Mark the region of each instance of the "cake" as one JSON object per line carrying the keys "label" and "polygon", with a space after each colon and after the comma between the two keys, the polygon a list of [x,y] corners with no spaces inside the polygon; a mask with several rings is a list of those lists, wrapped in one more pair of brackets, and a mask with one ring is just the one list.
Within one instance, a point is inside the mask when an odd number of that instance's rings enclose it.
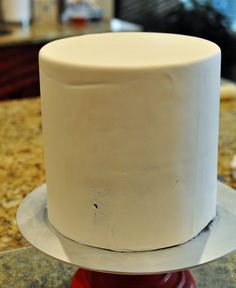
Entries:
{"label": "cake", "polygon": [[91,246],[119,251],[145,251],[163,248],[184,243],[198,235],[216,215],[217,163],[220,70],[220,48],[215,44],[206,40],[188,36],[169,34],[138,32],[134,33],[107,33],[72,37],[51,42],[41,49],[39,57],[42,113],[48,200],[48,217],[51,224],[58,232],[76,242]]}

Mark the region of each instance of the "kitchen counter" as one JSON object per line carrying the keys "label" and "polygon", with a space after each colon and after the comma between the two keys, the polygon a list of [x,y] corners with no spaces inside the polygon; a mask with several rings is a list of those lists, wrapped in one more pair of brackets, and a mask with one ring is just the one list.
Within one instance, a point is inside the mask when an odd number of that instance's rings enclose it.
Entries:
{"label": "kitchen counter", "polygon": [[[16,226],[15,216],[17,208],[24,197],[36,187],[45,181],[45,175],[43,155],[42,132],[40,106],[40,100],[38,97],[29,99],[5,101],[0,102],[0,212],[0,251],[4,251],[0,255],[0,287],[69,287],[67,282],[75,270],[72,266],[65,265],[49,258],[30,247],[16,250],[12,248],[26,247],[28,245],[19,232]],[[236,189],[236,183],[231,174],[230,163],[234,154],[236,154],[236,98],[221,100],[221,112],[219,146],[219,158],[218,173],[227,184]],[[197,269],[194,272],[198,279],[200,287],[236,287],[236,254],[232,254],[213,263]],[[22,280],[29,281],[27,285],[19,284]],[[10,284],[6,285],[10,281],[16,281],[17,285]],[[57,286],[52,284],[54,280],[59,281]],[[214,281],[208,286],[206,286],[206,281]],[[5,251],[13,249],[10,253]],[[40,281],[45,284],[39,284]],[[36,277],[41,277],[40,280]]]}
{"label": "kitchen counter", "polygon": [[[77,268],[51,258],[38,251],[34,248],[30,247],[31,248],[23,248],[0,253],[0,288],[69,288],[70,286],[71,279]],[[232,254],[212,263],[197,268],[191,269],[192,274],[193,274],[197,284],[197,288],[236,288],[236,273],[235,269],[236,263],[236,254]]]}
{"label": "kitchen counter", "polygon": [[62,23],[64,24],[54,22],[50,23],[33,23],[32,25],[25,27],[10,25],[4,26],[6,30],[10,31],[10,33],[0,36],[0,48],[2,47],[19,45],[36,43],[37,44],[46,43],[53,40],[66,37],[95,33],[108,32],[112,32],[141,31],[142,27],[139,25],[117,19],[112,19],[111,21],[89,22],[82,24]]}
{"label": "kitchen counter", "polygon": [[0,251],[7,249],[20,247],[26,245],[26,242],[20,234],[16,226],[15,216],[17,207],[27,193],[37,186],[45,181],[41,129],[40,106],[39,98],[35,98],[18,101],[10,101],[0,102],[0,190]]}

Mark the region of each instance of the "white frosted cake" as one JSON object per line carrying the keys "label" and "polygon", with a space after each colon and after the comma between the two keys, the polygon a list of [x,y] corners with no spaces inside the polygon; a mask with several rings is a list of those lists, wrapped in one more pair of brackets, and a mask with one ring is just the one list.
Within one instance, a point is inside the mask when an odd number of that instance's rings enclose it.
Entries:
{"label": "white frosted cake", "polygon": [[219,109],[220,61],[220,48],[213,43],[203,39],[179,35],[152,33],[108,33],[68,38],[52,42],[43,47],[40,52],[40,73],[43,123],[48,194],[48,215],[50,223],[63,235],[79,243],[112,250],[133,251],[151,250],[181,244],[195,237],[215,217],[216,211],[218,125]]}

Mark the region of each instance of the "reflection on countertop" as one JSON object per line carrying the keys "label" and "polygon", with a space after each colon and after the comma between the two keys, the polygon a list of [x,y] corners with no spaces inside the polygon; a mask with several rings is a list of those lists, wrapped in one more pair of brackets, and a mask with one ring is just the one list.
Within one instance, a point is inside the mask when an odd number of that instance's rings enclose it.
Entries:
{"label": "reflection on countertop", "polygon": [[20,26],[12,25],[6,25],[2,28],[9,32],[4,34],[0,35],[0,47],[25,44],[30,43],[45,43],[56,39],[73,36],[80,35],[95,33],[108,32],[112,32],[141,31],[142,27],[139,25],[117,19],[108,20],[97,22],[87,22],[83,24],[61,23],[54,22],[44,23],[32,23],[32,25],[24,27]]}

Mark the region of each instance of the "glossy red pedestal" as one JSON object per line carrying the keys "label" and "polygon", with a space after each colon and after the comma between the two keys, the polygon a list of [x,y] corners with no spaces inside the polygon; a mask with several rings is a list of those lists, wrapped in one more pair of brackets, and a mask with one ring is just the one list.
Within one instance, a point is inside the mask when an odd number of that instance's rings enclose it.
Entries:
{"label": "glossy red pedestal", "polygon": [[196,285],[194,279],[191,274],[188,270],[177,272],[163,274],[151,275],[124,275],[112,274],[90,271],[83,269],[79,269],[75,274],[72,279],[71,288],[196,288]]}

